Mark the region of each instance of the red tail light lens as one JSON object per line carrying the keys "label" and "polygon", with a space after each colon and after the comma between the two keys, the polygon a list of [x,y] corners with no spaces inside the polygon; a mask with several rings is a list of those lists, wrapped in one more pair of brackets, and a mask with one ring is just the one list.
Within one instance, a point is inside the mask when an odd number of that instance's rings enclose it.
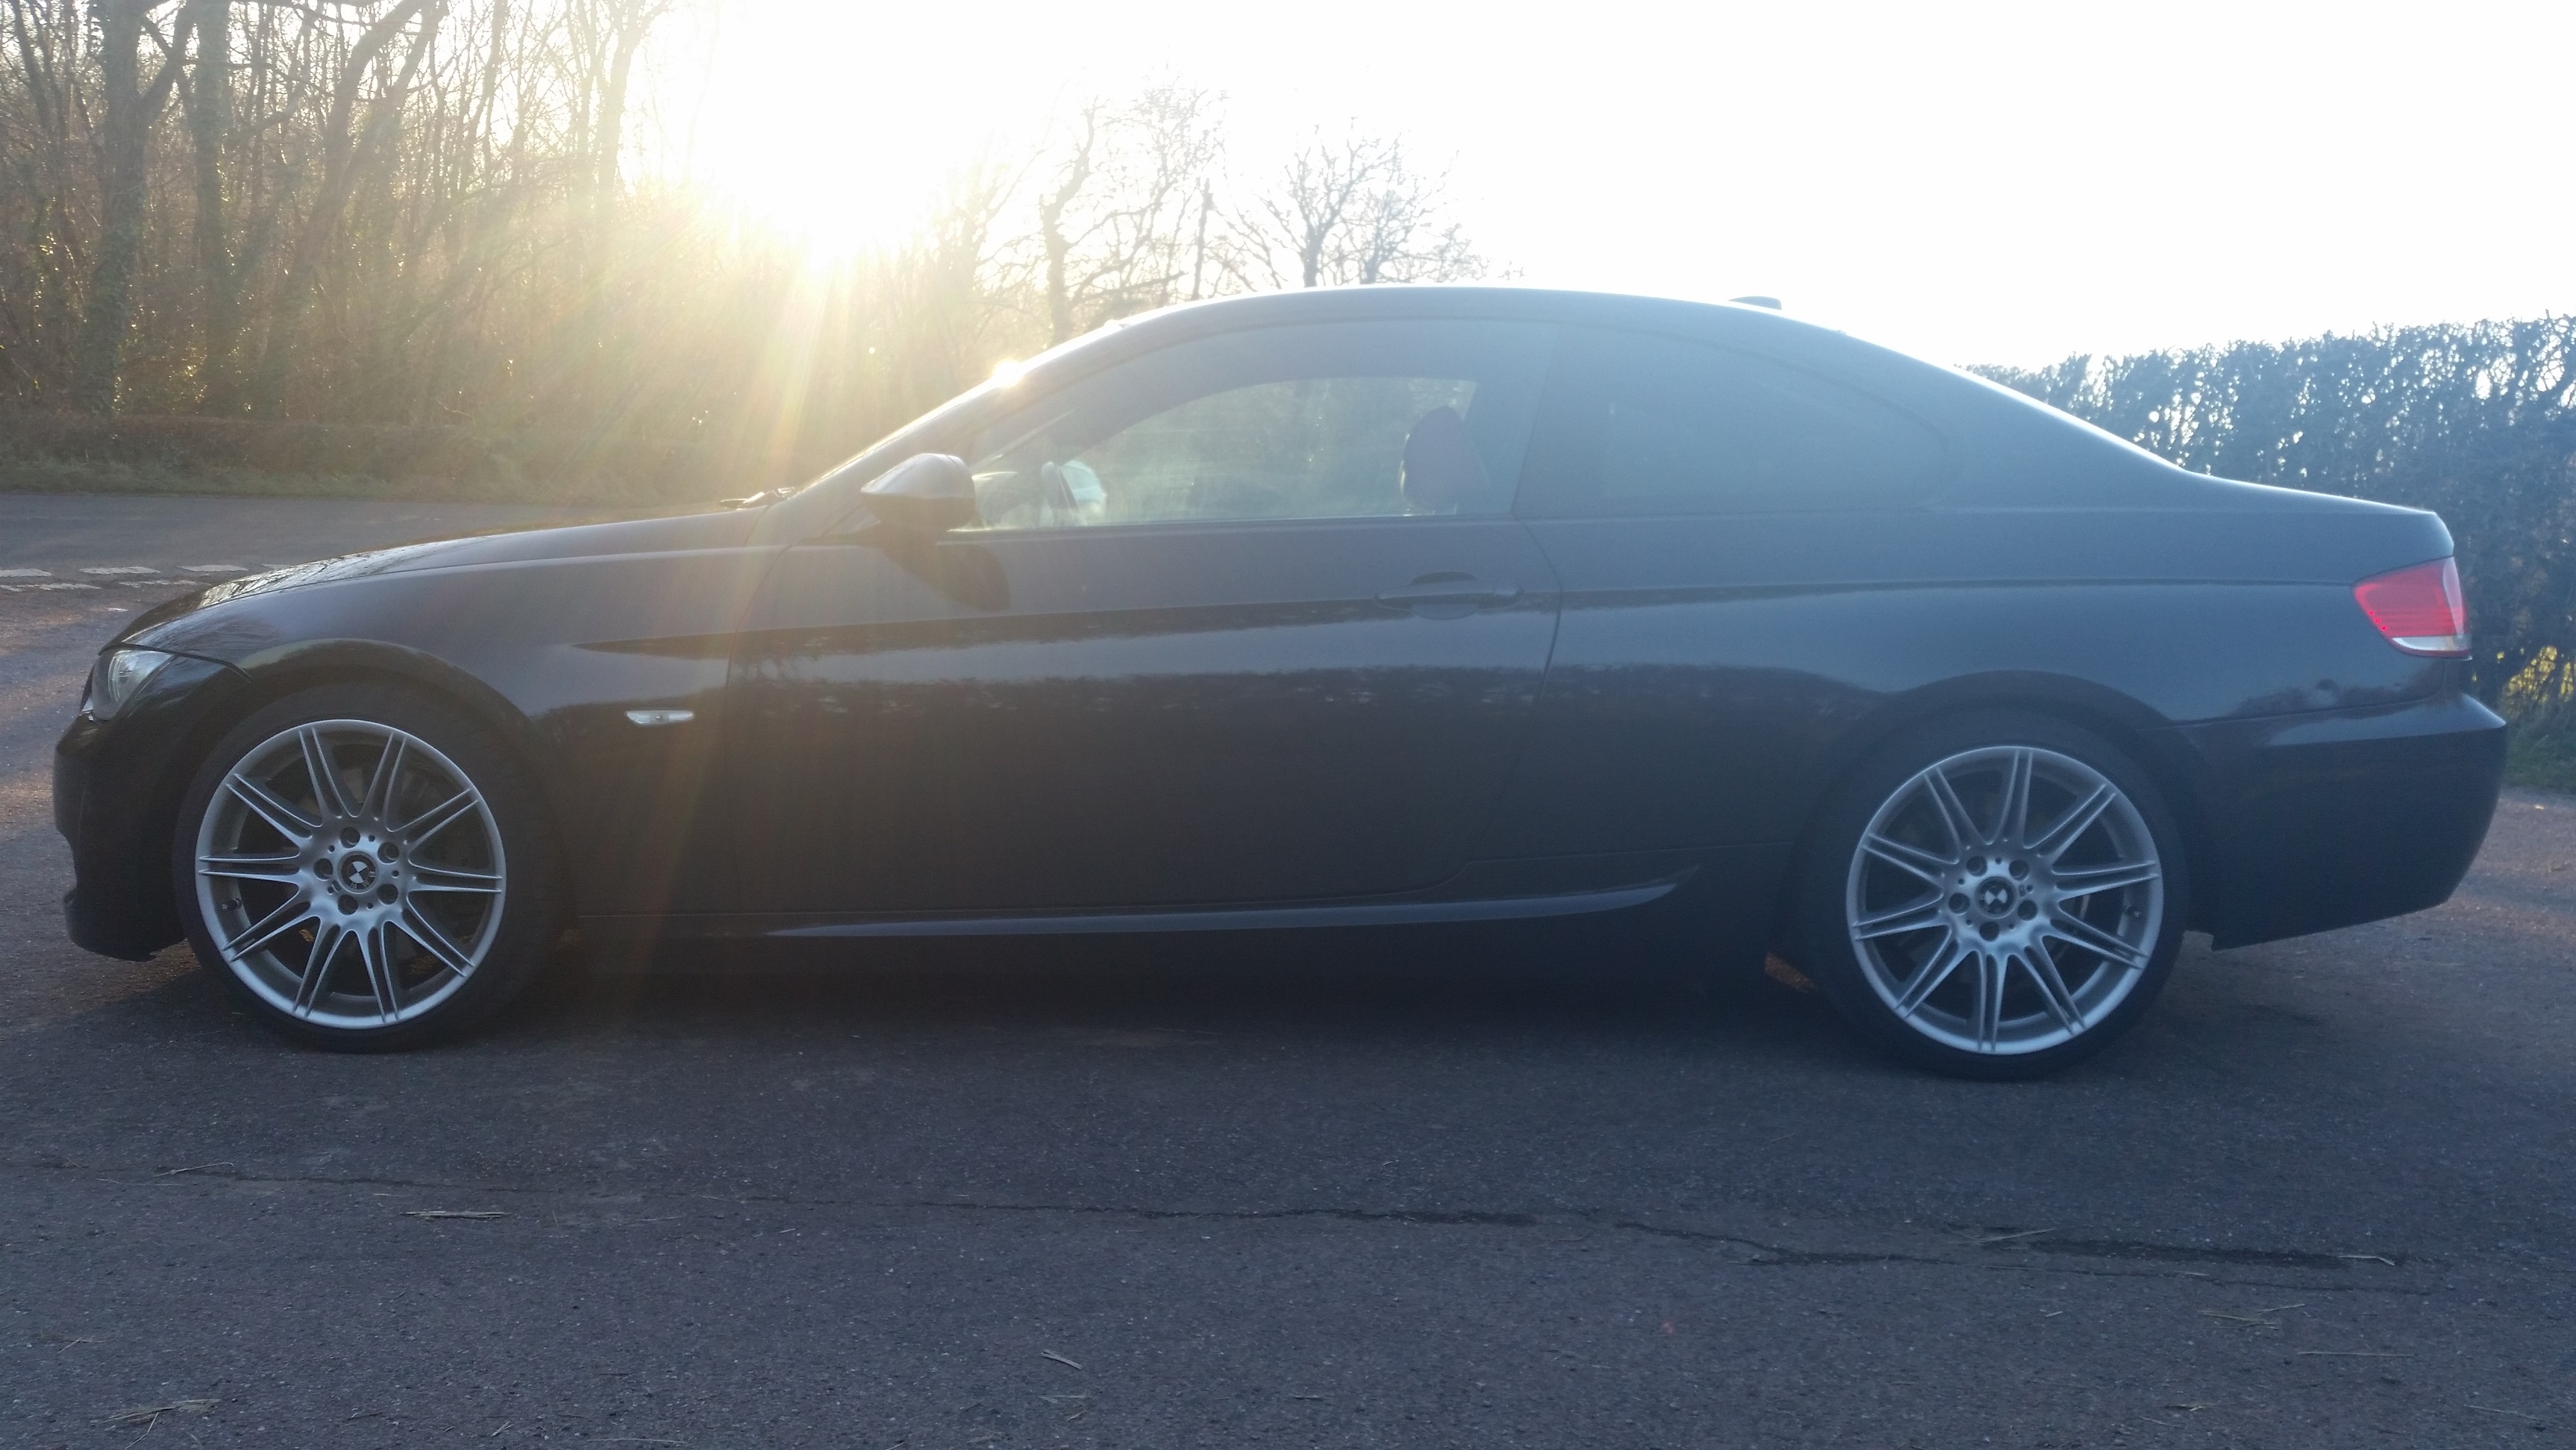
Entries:
{"label": "red tail light lens", "polygon": [[2368,578],[2354,587],[2356,600],[2383,636],[2398,649],[2418,655],[2464,657],[2470,653],[2465,605],[2454,559],[2446,558]]}

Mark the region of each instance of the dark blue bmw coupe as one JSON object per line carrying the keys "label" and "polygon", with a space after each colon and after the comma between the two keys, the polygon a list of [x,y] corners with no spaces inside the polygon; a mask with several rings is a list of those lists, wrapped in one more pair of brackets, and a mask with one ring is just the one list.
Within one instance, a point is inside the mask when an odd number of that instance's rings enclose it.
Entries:
{"label": "dark blue bmw coupe", "polygon": [[105,649],[57,758],[56,812],[78,862],[70,933],[91,950],[134,958],[184,936],[275,1027],[324,1047],[393,1048],[452,1032],[503,1005],[569,924],[589,942],[1223,930],[1537,918],[1652,908],[1702,925],[1721,966],[1787,956],[1871,1039],[1931,1069],[1990,1078],[2044,1073],[2098,1049],[2146,1012],[2190,927],[2228,945],[2328,929],[2442,902],[2476,854],[2497,795],[2504,730],[2465,690],[2468,631],[2447,530],[2433,514],[2194,475],[2000,388],[1756,308],[1516,290],[1386,287],[1259,297],[1171,309],[1104,330],[958,399],[805,488],[711,512],[402,547],[220,584],[141,616]]}

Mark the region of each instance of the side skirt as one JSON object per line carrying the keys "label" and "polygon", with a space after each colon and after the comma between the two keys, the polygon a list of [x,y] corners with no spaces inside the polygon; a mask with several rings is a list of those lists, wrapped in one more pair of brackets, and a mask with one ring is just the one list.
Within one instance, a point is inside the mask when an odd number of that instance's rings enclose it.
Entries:
{"label": "side skirt", "polygon": [[984,937],[1217,932],[1491,922],[1578,916],[1639,908],[1670,897],[1689,877],[1686,872],[1667,879],[1601,889],[1511,896],[1147,911],[943,915],[699,914],[664,916],[591,916],[580,921],[585,939],[604,944],[640,944],[651,941],[801,941],[874,938]]}
{"label": "side skirt", "polygon": [[1678,883],[1667,882],[1616,890],[1499,899],[1152,912],[849,921],[775,928],[757,933],[772,939],[1154,933],[1381,926],[1407,924],[1480,922],[1590,914],[1641,906],[1670,894]]}

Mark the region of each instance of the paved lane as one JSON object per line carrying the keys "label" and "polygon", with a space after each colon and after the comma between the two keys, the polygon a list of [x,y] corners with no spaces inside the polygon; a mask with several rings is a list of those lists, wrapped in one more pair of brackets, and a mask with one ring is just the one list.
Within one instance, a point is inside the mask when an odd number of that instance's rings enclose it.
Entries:
{"label": "paved lane", "polygon": [[0,493],[0,592],[15,592],[32,584],[93,584],[113,588],[129,579],[144,588],[155,578],[214,577],[402,543],[551,521],[620,516],[613,511],[495,504],[382,503],[356,500]]}
{"label": "paved lane", "polygon": [[46,818],[45,756],[96,640],[148,595],[0,597],[0,1446],[126,1446],[144,1430],[117,1412],[172,1405],[146,1441],[210,1445],[1171,1446],[2548,1446],[2576,1437],[2576,800],[2516,793],[2462,897],[2436,912],[2311,940],[2214,955],[2196,941],[2143,1030],[2098,1061],[2050,1083],[1986,1087],[1912,1077],[1859,1052],[1809,997],[1726,1001],[1638,967],[1634,944],[1603,933],[958,945],[641,979],[560,975],[496,1032],[446,1052],[361,1060],[287,1049],[226,1007],[182,948],[139,966],[87,958],[60,939],[55,906],[68,866]]}

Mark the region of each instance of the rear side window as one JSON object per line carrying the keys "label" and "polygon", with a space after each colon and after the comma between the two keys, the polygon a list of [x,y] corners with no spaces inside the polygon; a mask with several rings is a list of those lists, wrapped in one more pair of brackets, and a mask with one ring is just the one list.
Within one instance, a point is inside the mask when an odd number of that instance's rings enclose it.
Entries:
{"label": "rear side window", "polygon": [[1882,401],[1811,373],[1754,355],[1642,334],[1570,329],[1564,339],[1538,434],[1533,440],[1519,511],[1532,516],[1633,516],[1881,509],[1916,504],[1940,481],[1945,461],[1941,436],[1910,415]]}

